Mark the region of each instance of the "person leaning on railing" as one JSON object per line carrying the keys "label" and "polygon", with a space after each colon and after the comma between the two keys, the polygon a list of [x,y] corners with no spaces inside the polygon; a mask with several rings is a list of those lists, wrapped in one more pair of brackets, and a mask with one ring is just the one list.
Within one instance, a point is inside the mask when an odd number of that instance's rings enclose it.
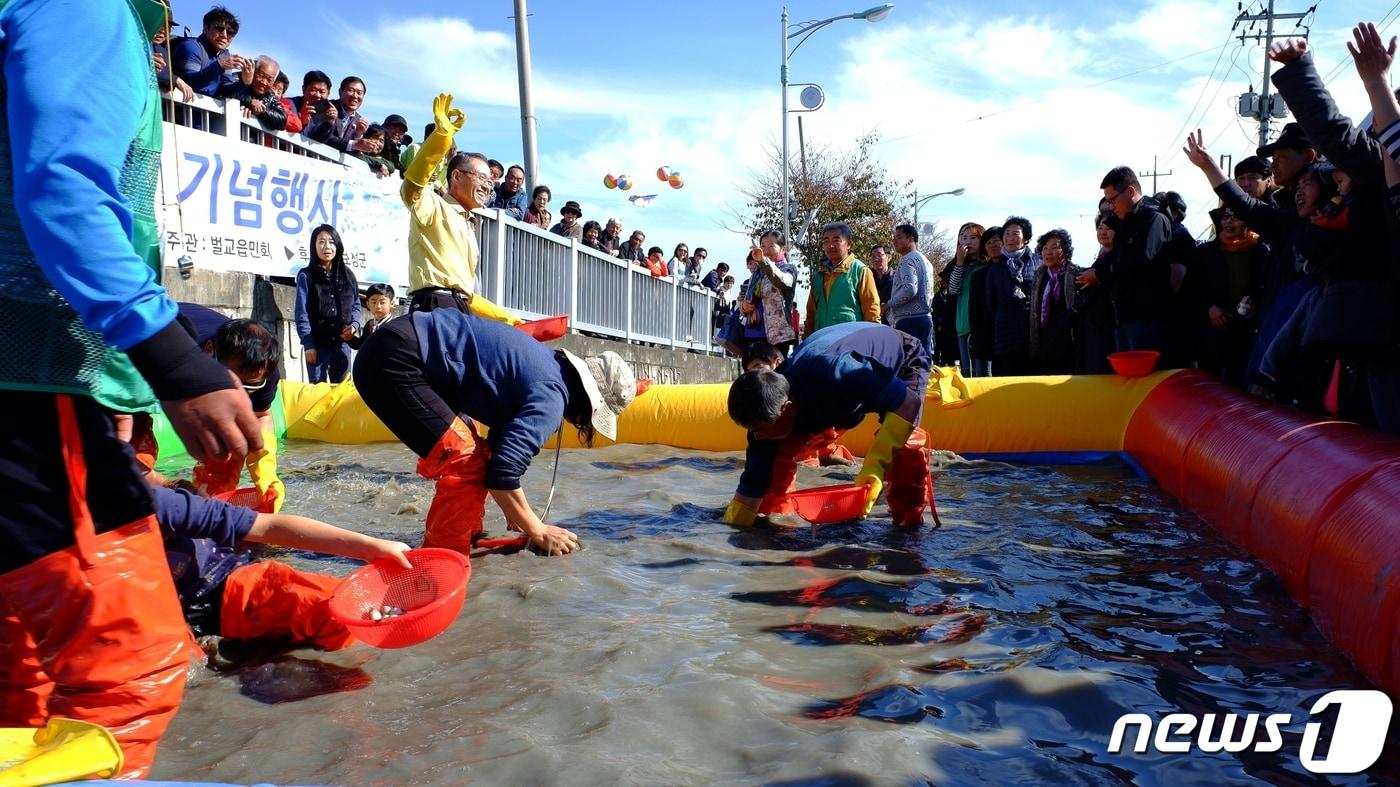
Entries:
{"label": "person leaning on railing", "polygon": [[521,322],[504,309],[473,293],[476,284],[479,250],[473,226],[475,220],[471,212],[486,205],[490,199],[493,185],[486,159],[477,153],[457,153],[447,166],[447,200],[428,187],[439,165],[453,147],[454,134],[465,125],[465,113],[451,107],[451,94],[440,94],[434,101],[435,127],[404,171],[404,183],[399,193],[410,214],[409,238],[408,242],[410,311],[431,311],[437,308],[451,308],[512,324]]}

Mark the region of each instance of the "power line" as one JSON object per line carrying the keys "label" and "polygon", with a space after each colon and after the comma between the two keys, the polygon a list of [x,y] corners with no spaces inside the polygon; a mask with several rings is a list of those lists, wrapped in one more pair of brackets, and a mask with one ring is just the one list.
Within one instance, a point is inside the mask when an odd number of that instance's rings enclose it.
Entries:
{"label": "power line", "polygon": [[[1396,2],[1386,13],[1383,17],[1381,22],[1377,26],[1379,32],[1384,32],[1396,19],[1393,15],[1400,7],[1400,2]],[[1351,61],[1351,57],[1344,57],[1323,79],[1324,86],[1334,80]]]}
{"label": "power line", "polygon": [[[1226,81],[1231,69],[1235,69],[1239,68],[1237,64],[1240,54],[1247,50],[1242,46],[1234,50],[1230,63],[1230,68],[1222,75],[1220,80],[1217,84],[1216,89],[1206,105],[1207,111],[1210,106],[1214,105],[1221,91],[1225,85]],[[1173,144],[1169,152],[1162,163],[1165,164],[1172,162],[1176,156],[1183,152],[1179,145]],[[1190,126],[1189,122],[1177,131],[1177,138],[1180,139],[1181,132],[1185,131]],[[1206,114],[1204,110],[1199,121],[1204,121]],[[1242,69],[1238,69],[1248,77],[1250,75]],[[1235,114],[1234,109],[1231,107],[1231,113]],[[1226,126],[1228,129],[1228,122]]]}
{"label": "power line", "polygon": [[1235,21],[1227,35],[1225,41],[1221,46],[1216,60],[1193,105],[1180,128],[1174,134],[1169,137],[1169,150],[1163,153],[1169,160],[1172,156],[1171,147],[1174,143],[1189,126],[1207,91],[1223,58],[1225,51],[1228,46],[1239,21]]}

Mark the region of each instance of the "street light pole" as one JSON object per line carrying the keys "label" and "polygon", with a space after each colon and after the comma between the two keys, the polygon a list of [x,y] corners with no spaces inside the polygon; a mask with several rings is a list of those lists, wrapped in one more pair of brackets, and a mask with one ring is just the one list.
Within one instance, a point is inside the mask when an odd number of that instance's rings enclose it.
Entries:
{"label": "street light pole", "polygon": [[[790,31],[788,11],[784,5],[781,16],[782,56],[780,72],[782,115],[781,166],[783,231],[785,239],[791,244],[791,209],[788,140],[788,113],[789,57],[816,31],[834,22],[846,19],[857,19],[877,22],[887,17],[894,7],[893,3],[884,3],[862,11],[800,24],[795,31]],[[800,36],[801,40],[789,50],[787,41]]]}
{"label": "street light pole", "polygon": [[791,243],[790,210],[788,134],[789,118],[788,102],[789,62],[788,38],[789,20],[787,9],[784,5],[781,17],[782,38],[781,43],[783,53],[780,73],[782,116],[781,161],[782,204],[781,206],[784,243]]}
{"label": "street light pole", "polygon": [[965,188],[960,188],[928,195],[922,198],[919,197],[917,187],[912,194],[913,202],[914,219],[913,223],[916,229],[919,227],[918,214],[921,205],[930,201],[939,196],[949,195],[960,196],[965,193]]}

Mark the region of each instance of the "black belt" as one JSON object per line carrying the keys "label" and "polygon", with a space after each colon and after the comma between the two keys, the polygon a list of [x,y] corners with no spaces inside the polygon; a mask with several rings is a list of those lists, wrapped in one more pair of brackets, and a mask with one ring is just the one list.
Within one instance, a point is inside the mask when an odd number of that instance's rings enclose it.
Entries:
{"label": "black belt", "polygon": [[445,294],[465,298],[469,300],[473,294],[469,292],[465,292],[451,288],[441,287],[423,287],[409,293],[410,297],[416,296],[420,294]]}

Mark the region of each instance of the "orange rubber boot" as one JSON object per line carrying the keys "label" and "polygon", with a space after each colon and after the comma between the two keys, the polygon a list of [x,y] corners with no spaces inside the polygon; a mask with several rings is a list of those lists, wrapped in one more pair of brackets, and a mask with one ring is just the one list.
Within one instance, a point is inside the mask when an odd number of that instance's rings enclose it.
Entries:
{"label": "orange rubber boot", "polygon": [[222,601],[220,634],[226,638],[242,640],[263,639],[285,640],[326,650],[337,650],[347,647],[355,641],[350,631],[329,614],[329,598],[343,578],[300,571],[277,561],[264,561],[240,567],[231,573],[226,582]]}
{"label": "orange rubber boot", "polygon": [[931,450],[927,447],[928,434],[917,427],[911,434],[906,444],[895,453],[886,483],[888,505],[894,524],[901,527],[913,527],[923,524],[923,513],[926,504],[931,505],[933,498],[933,488],[930,470]]}
{"label": "orange rubber boot", "polygon": [[428,455],[419,461],[416,471],[423,477],[436,480],[435,494],[426,519],[423,546],[452,549],[469,557],[473,540],[482,533],[487,490],[484,485],[486,466],[491,451],[485,441],[479,438],[470,424],[458,417]]}

